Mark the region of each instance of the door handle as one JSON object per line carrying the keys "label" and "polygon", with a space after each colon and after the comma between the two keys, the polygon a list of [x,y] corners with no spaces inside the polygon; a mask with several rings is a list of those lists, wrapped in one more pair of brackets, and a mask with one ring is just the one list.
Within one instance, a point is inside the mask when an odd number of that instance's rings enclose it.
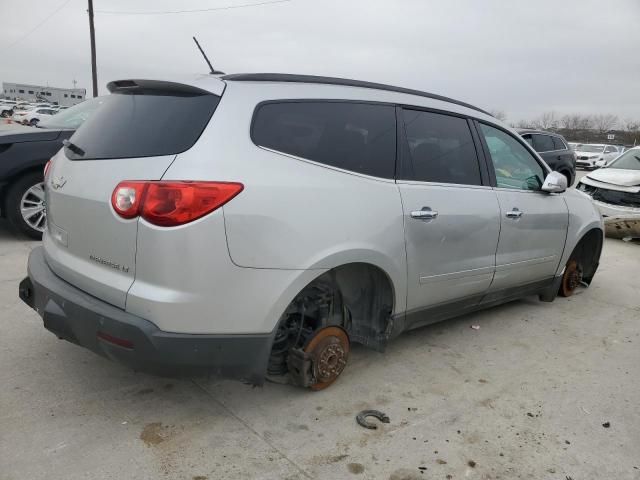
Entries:
{"label": "door handle", "polygon": [[423,207],[421,210],[413,211],[410,214],[411,218],[422,220],[432,220],[438,217],[438,212],[433,210],[429,207]]}
{"label": "door handle", "polygon": [[513,210],[506,213],[506,217],[516,219],[521,217],[523,213],[522,211],[519,211],[519,209],[514,207]]}

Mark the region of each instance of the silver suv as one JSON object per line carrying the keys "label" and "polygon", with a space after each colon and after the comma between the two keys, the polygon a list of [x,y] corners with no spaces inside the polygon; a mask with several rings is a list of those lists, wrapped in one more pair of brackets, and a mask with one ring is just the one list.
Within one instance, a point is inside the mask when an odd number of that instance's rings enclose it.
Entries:
{"label": "silver suv", "polygon": [[344,79],[276,74],[243,74],[218,77],[203,75],[176,82],[140,80],[114,81],[102,108],[80,128],[51,161],[46,172],[48,224],[42,247],[32,250],[27,276],[20,285],[20,297],[42,316],[45,327],[60,337],[138,369],[168,373],[202,370],[261,384],[266,376],[286,376],[293,384],[319,389],[329,386],[345,368],[352,341],[380,350],[400,332],[532,294],[547,302],[593,280],[603,243],[603,222],[587,194],[566,188],[566,177],[550,170],[532,148],[513,131],[482,110],[461,102],[419,91]]}

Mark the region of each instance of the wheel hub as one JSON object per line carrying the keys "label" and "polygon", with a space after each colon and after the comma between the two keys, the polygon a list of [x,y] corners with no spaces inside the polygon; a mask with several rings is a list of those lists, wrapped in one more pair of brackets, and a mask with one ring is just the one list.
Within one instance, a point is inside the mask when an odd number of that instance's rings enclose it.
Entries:
{"label": "wheel hub", "polygon": [[311,365],[314,382],[309,386],[316,391],[325,388],[335,381],[344,369],[347,363],[349,351],[349,342],[347,334],[342,328],[336,327],[327,327],[317,331],[307,344],[303,351],[310,357]]}
{"label": "wheel hub", "polygon": [[46,210],[44,188],[44,183],[40,182],[27,189],[23,195],[20,202],[20,212],[24,221],[33,229],[40,232],[44,232],[46,225]]}
{"label": "wheel hub", "polygon": [[574,293],[575,289],[579,286],[582,280],[583,271],[581,267],[576,260],[571,260],[567,265],[563,278],[562,283],[561,294],[566,297],[570,296]]}

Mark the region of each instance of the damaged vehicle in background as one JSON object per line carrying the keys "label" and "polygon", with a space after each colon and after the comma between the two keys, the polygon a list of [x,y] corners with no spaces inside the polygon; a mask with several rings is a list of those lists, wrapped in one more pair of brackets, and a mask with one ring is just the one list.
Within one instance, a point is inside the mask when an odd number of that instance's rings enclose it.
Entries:
{"label": "damaged vehicle in background", "polygon": [[608,166],[588,174],[580,180],[577,189],[590,195],[603,216],[605,223],[607,235],[618,238],[640,238],[640,147],[634,147],[627,150]]}
{"label": "damaged vehicle in background", "polygon": [[51,161],[46,177],[48,224],[42,246],[31,250],[27,277],[20,283],[19,296],[43,318],[44,327],[62,338],[139,370],[178,373],[199,370],[262,384],[266,376],[316,390],[332,385],[346,366],[352,342],[381,350],[401,332],[530,295],[551,302],[558,293],[566,297],[595,277],[603,241],[602,219],[589,197],[568,187],[564,174],[552,172],[538,154],[512,129],[477,107],[430,93],[347,79],[281,74],[242,74],[182,76],[179,82],[135,79],[111,82],[105,104],[72,137]]}

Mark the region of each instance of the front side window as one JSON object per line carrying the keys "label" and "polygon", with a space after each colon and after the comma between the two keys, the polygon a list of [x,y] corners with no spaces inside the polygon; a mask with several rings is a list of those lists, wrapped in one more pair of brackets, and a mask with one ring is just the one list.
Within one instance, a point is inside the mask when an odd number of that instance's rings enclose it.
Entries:
{"label": "front side window", "polygon": [[394,106],[334,101],[282,101],[284,102],[262,104],[256,111],[252,129],[252,138],[256,145],[324,164],[359,173],[384,178],[394,178],[396,150],[396,131],[395,110]]}
{"label": "front side window", "polygon": [[616,150],[614,147],[608,146],[610,147],[606,147],[604,153],[612,153],[617,152],[617,148]]}
{"label": "front side window", "polygon": [[552,137],[545,135],[535,134],[532,135],[533,139],[533,145],[534,149],[538,152],[546,152],[551,151],[555,149],[553,143]]}
{"label": "front side window", "polygon": [[522,190],[540,190],[543,184],[546,172],[526,148],[512,136],[501,130],[481,123],[480,128],[488,147],[495,172],[498,187]]}
{"label": "front side window", "polygon": [[471,132],[466,119],[437,113],[404,109],[403,114],[404,124],[407,140],[406,150],[407,150],[406,160],[402,174],[403,179],[429,182],[474,185],[482,185],[479,164]]}

